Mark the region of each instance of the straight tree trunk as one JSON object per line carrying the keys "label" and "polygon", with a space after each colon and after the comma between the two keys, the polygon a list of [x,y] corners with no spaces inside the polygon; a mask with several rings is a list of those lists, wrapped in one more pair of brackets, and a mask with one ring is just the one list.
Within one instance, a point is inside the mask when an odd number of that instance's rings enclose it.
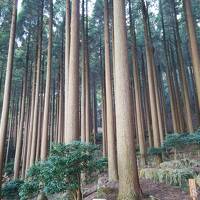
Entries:
{"label": "straight tree trunk", "polygon": [[199,50],[197,38],[194,22],[192,14],[192,11],[191,0],[183,0],[183,2],[185,13],[186,18],[187,28],[190,44],[190,53],[191,55],[194,72],[196,87],[198,100],[199,108],[200,110],[200,63]]}
{"label": "straight tree trunk", "polygon": [[79,87],[79,37],[79,4],[79,0],[72,2],[72,8],[71,29],[70,49],[69,70],[69,84],[70,82],[68,89],[68,101],[67,99],[68,105],[67,110],[70,114],[67,118],[67,134],[66,143],[69,143],[75,140],[79,140]]}
{"label": "straight tree trunk", "polygon": [[150,102],[151,111],[152,127],[153,131],[154,147],[158,148],[159,146],[160,148],[160,137],[159,130],[158,117],[156,101],[155,85],[153,69],[151,69],[155,66],[152,66],[152,57],[151,59],[152,54],[150,53],[152,49],[152,45],[150,39],[149,39],[148,22],[146,7],[144,1],[145,0],[142,0],[142,5],[143,17],[144,25],[145,43],[146,52],[148,79],[149,90]]}
{"label": "straight tree trunk", "polygon": [[68,104],[67,102],[68,98],[68,90],[69,72],[69,63],[70,45],[70,0],[66,0],[66,11],[65,28],[65,103],[64,108],[65,106],[64,123],[64,128],[65,136],[64,134],[65,143],[67,143],[67,118],[68,112],[67,108]]}
{"label": "straight tree trunk", "polygon": [[[27,79],[28,69],[26,69],[25,76],[23,83],[22,95],[21,110],[21,116],[19,128],[17,136],[17,141],[15,154],[14,167],[14,179],[18,179],[19,178],[20,166],[22,153],[23,137],[24,122],[25,118],[25,110],[26,102],[27,84]],[[26,68],[28,68],[28,65],[26,65]]]}
{"label": "straight tree trunk", "polygon": [[142,80],[144,91],[144,95],[143,93],[144,99],[144,107],[146,119],[147,126],[147,130],[149,138],[149,147],[153,147],[154,146],[153,141],[153,137],[151,123],[151,114],[149,99],[148,82],[148,78],[146,73],[144,61],[144,57],[142,53],[141,57],[142,63]]}
{"label": "straight tree trunk", "polygon": [[[33,72],[32,80],[31,93],[31,106],[30,113],[29,128],[28,135],[27,148],[27,152],[26,169],[26,173],[30,165],[30,156],[31,152],[32,136],[33,120],[34,107],[35,101],[34,97],[35,95],[35,91],[36,75],[36,67],[37,59],[35,60],[35,62]],[[37,42],[36,49],[36,57],[37,58],[38,44],[38,40]]]}
{"label": "straight tree trunk", "polygon": [[7,130],[8,118],[9,111],[10,95],[11,86],[12,74],[13,66],[14,50],[16,31],[17,10],[17,8],[18,0],[13,0],[13,5],[12,18],[10,32],[9,44],[7,61],[6,74],[4,88],[3,100],[2,111],[0,126],[0,189],[1,187],[2,180],[4,161],[4,151],[5,139]]}
{"label": "straight tree trunk", "polygon": [[98,133],[97,127],[98,129],[97,124],[97,104],[96,89],[96,82],[95,78],[96,80],[96,76],[94,73],[93,86],[93,102],[92,100],[93,107],[92,105],[93,109],[92,108],[93,114],[92,113],[93,118],[92,119],[93,123],[92,121],[93,127],[93,132],[94,140],[94,144],[96,144],[97,140],[96,142],[97,131]]}
{"label": "straight tree trunk", "polygon": [[37,127],[38,122],[39,106],[39,94],[40,78],[41,60],[42,45],[42,41],[43,17],[43,7],[44,3],[43,0],[42,0],[40,5],[39,6],[39,15],[40,21],[39,19],[38,33],[39,37],[38,42],[37,61],[36,70],[36,79],[35,98],[34,110],[33,115],[33,122],[32,139],[31,147],[30,162],[30,166],[32,166],[34,164],[36,156],[37,137],[38,129],[38,125]]}
{"label": "straight tree trunk", "polygon": [[27,93],[27,89],[28,79],[27,81],[28,75],[29,60],[30,38],[30,34],[29,32],[27,48],[26,59],[25,73],[23,83],[22,95],[21,110],[21,116],[19,128],[17,136],[17,142],[15,154],[14,167],[14,179],[18,179],[19,178],[20,164],[22,152],[23,140],[23,135],[25,116],[26,103]]}
{"label": "straight tree trunk", "polygon": [[180,75],[180,80],[182,88],[183,97],[184,107],[185,105],[186,116],[187,130],[192,133],[194,131],[192,119],[192,114],[191,109],[189,96],[188,85],[186,77],[184,63],[182,51],[181,47],[181,43],[179,31],[177,17],[176,9],[175,4],[175,0],[173,0],[174,17],[175,23],[175,31],[174,29],[175,40],[177,52],[177,56],[178,64]]}
{"label": "straight tree trunk", "polygon": [[51,0],[49,0],[49,31],[48,46],[47,65],[46,83],[45,92],[44,113],[43,118],[42,139],[41,146],[41,160],[45,160],[47,158],[48,152],[48,133],[49,117],[50,111],[49,113],[50,107],[50,96],[51,78],[51,74],[52,56],[52,43],[53,25],[53,1]]}
{"label": "straight tree trunk", "polygon": [[141,164],[143,167],[146,163],[146,147],[145,143],[144,126],[144,121],[142,111],[143,113],[142,106],[141,87],[140,79],[139,68],[137,57],[136,37],[135,30],[135,25],[132,19],[132,11],[131,4],[130,0],[129,1],[129,11],[130,25],[130,29],[132,40],[132,53],[133,71],[134,84],[135,100],[136,107],[137,123],[137,127],[139,143],[141,160]]}
{"label": "straight tree trunk", "polygon": [[173,128],[173,132],[175,132],[175,133],[179,131],[179,124],[177,120],[178,120],[177,116],[176,109],[175,99],[173,91],[173,82],[172,82],[170,73],[169,69],[170,65],[168,52],[167,48],[166,35],[164,22],[163,9],[162,4],[162,0],[159,0],[159,4],[160,10],[161,18],[163,33],[163,43],[165,55],[166,67],[166,74],[168,85],[169,95],[170,99],[170,103],[172,119]]}
{"label": "straight tree trunk", "polygon": [[91,126],[90,119],[91,121],[91,116],[90,99],[90,88],[89,65],[89,56],[88,35],[89,30],[88,27],[88,0],[86,0],[86,21],[85,38],[85,101],[86,99],[85,106],[86,106],[85,111],[85,119],[86,127],[85,125],[86,131],[86,143],[90,143],[90,138]]}
{"label": "straight tree trunk", "polygon": [[108,155],[108,171],[109,179],[111,180],[115,180],[115,182],[118,178],[117,165],[117,157],[116,140],[116,136],[114,124],[114,114],[113,103],[114,101],[112,91],[112,75],[110,51],[110,44],[109,27],[109,23],[108,0],[104,0],[104,34],[105,42],[104,40],[105,46],[105,82],[106,102],[106,120],[107,126],[106,124],[107,130],[107,135]]}
{"label": "straight tree trunk", "polygon": [[81,90],[82,88],[81,99],[81,140],[82,142],[86,142],[86,84],[85,63],[85,58],[86,60],[85,53],[85,20],[85,0],[82,0],[82,83]]}
{"label": "straight tree trunk", "polygon": [[134,135],[132,132],[134,128],[133,126],[132,99],[131,88],[128,63],[127,40],[126,26],[125,13],[125,0],[113,0],[114,14],[114,27],[115,59],[115,71],[114,69],[115,85],[116,117],[117,146],[117,150],[119,181],[119,199],[127,199],[132,200],[141,199],[141,192],[139,183],[137,163],[136,156],[135,148]]}

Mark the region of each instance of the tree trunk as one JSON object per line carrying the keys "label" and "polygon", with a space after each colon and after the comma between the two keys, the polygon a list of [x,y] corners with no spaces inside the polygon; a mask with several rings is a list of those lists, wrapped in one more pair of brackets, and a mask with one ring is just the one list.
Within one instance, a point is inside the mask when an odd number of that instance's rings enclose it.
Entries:
{"label": "tree trunk", "polygon": [[147,78],[144,62],[144,58],[143,53],[141,57],[142,63],[142,80],[144,91],[144,95],[143,93],[144,99],[144,107],[146,119],[147,133],[148,131],[149,141],[149,147],[153,147],[154,146],[153,141],[153,137],[151,123],[151,114],[149,99],[148,82],[148,76]]}
{"label": "tree trunk", "polygon": [[46,83],[45,92],[44,113],[43,118],[42,139],[41,144],[41,160],[45,160],[47,158],[48,152],[48,133],[49,117],[50,111],[49,113],[50,107],[50,96],[51,78],[51,74],[52,56],[52,43],[53,25],[53,1],[51,0],[49,0],[49,31],[48,46],[47,65]]}
{"label": "tree trunk", "polygon": [[[21,111],[21,116],[19,128],[17,135],[17,141],[15,154],[14,167],[14,179],[18,179],[19,177],[20,166],[22,153],[23,137],[24,122],[25,116],[25,111],[26,99],[27,83],[27,71],[26,69],[25,77],[23,83],[22,94]],[[27,68],[29,67],[27,66],[26,66]]]}
{"label": "tree trunk", "polygon": [[1,189],[1,185],[4,161],[4,151],[5,139],[7,130],[8,118],[9,111],[10,95],[11,86],[12,74],[13,65],[14,49],[15,40],[16,32],[16,28],[17,12],[17,8],[18,0],[13,0],[13,5],[12,18],[10,32],[9,45],[7,61],[6,74],[4,88],[3,100],[2,111],[0,126],[0,187]]}
{"label": "tree trunk", "polygon": [[192,120],[192,114],[190,104],[189,93],[188,89],[188,85],[186,77],[184,63],[182,51],[181,47],[181,43],[179,31],[178,24],[177,16],[175,4],[175,1],[173,0],[174,17],[175,23],[175,29],[174,31],[175,41],[177,52],[177,58],[180,76],[181,87],[183,96],[183,100],[186,113],[186,119],[187,127],[187,131],[192,132],[194,131]]}
{"label": "tree trunk", "polygon": [[67,118],[67,135],[66,142],[69,143],[75,140],[79,140],[79,87],[79,37],[79,0],[72,2],[72,8],[71,29],[71,34],[70,49],[69,70],[69,84],[70,82],[68,89],[68,105],[67,109],[70,114]]}
{"label": "tree trunk", "polygon": [[187,28],[190,44],[190,52],[192,59],[193,66],[195,79],[197,94],[199,106],[199,110],[200,108],[200,64],[199,49],[198,45],[197,36],[196,34],[194,22],[192,14],[191,0],[183,0],[183,2],[185,13],[186,18]]}
{"label": "tree trunk", "polygon": [[69,62],[70,44],[70,0],[66,0],[66,11],[65,28],[65,103],[64,108],[65,106],[64,123],[64,128],[65,136],[64,134],[65,143],[67,143],[67,120],[68,112],[67,108],[68,104],[68,91],[69,73]]}
{"label": "tree trunk", "polygon": [[86,0],[86,22],[85,37],[86,41],[85,39],[85,97],[86,95],[85,101],[86,99],[85,106],[86,106],[85,111],[85,119],[86,127],[85,125],[86,131],[86,143],[89,143],[90,141],[91,124],[90,121],[91,117],[90,98],[90,88],[89,65],[89,54],[88,37],[88,4],[88,0]]}
{"label": "tree trunk", "polygon": [[159,146],[160,148],[160,139],[159,130],[158,117],[156,101],[155,85],[153,69],[151,69],[155,66],[152,66],[152,60],[151,56],[153,56],[151,52],[152,48],[152,45],[149,37],[148,24],[147,14],[146,7],[144,1],[145,0],[142,0],[142,5],[143,17],[144,25],[145,43],[146,52],[148,79],[149,90],[150,102],[151,111],[152,127],[153,131],[154,147],[158,148]]}
{"label": "tree trunk", "polygon": [[81,79],[82,83],[81,90],[82,88],[81,97],[81,140],[82,142],[86,142],[86,84],[85,63],[85,58],[86,60],[85,53],[85,0],[82,0],[82,81]]}
{"label": "tree trunk", "polygon": [[116,117],[117,144],[118,162],[119,184],[119,199],[124,199],[135,200],[141,198],[141,192],[139,182],[137,164],[135,149],[134,135],[132,131],[134,130],[133,124],[132,101],[131,86],[130,82],[128,61],[127,42],[126,24],[125,15],[125,1],[121,0],[113,0],[114,10],[114,27],[115,59],[115,85]]}
{"label": "tree trunk", "polygon": [[43,7],[44,3],[43,0],[42,0],[40,5],[39,6],[39,15],[40,21],[39,19],[38,33],[39,37],[38,42],[37,61],[36,70],[36,82],[35,95],[34,99],[35,98],[33,118],[33,122],[32,139],[31,147],[30,162],[30,166],[34,165],[36,153],[37,137],[38,125],[37,127],[38,122],[39,106],[39,94],[40,78],[41,60],[42,45],[42,41],[43,17]]}
{"label": "tree trunk", "polygon": [[92,103],[93,107],[92,105],[93,109],[92,110],[93,112],[92,117],[93,115],[92,120],[93,118],[92,122],[93,126],[93,130],[94,144],[96,144],[97,140],[96,142],[97,131],[98,133],[97,126],[97,104],[96,89],[96,79],[95,81],[96,77],[94,73],[93,86],[93,99]]}
{"label": "tree trunk", "polygon": [[143,167],[146,163],[146,147],[145,143],[144,126],[144,121],[142,113],[143,112],[142,107],[141,87],[140,78],[139,67],[137,57],[136,37],[135,30],[135,22],[132,21],[132,11],[131,4],[130,0],[129,1],[129,9],[130,25],[130,29],[132,40],[132,53],[133,71],[134,84],[135,100],[136,107],[137,123],[137,127],[139,143],[141,160],[141,164]]}
{"label": "tree trunk", "polygon": [[104,0],[104,24],[105,52],[105,82],[106,102],[106,121],[107,125],[106,125],[108,132],[107,130],[107,135],[108,155],[108,171],[109,179],[112,180],[117,180],[118,178],[117,165],[117,158],[116,139],[116,135],[114,125],[114,118],[113,101],[114,103],[112,92],[112,76],[111,71],[112,73],[111,65],[110,50],[110,46],[109,25],[109,19],[108,4],[108,0]]}

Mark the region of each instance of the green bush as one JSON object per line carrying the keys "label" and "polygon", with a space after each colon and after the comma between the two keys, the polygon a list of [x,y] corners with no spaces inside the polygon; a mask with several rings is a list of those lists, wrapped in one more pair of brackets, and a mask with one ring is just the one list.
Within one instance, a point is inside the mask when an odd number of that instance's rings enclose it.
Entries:
{"label": "green bush", "polygon": [[38,195],[38,193],[44,192],[46,194],[53,194],[63,192],[70,192],[76,200],[77,193],[81,190],[81,185],[82,181],[81,178],[81,174],[84,173],[85,175],[85,180],[105,170],[107,166],[107,160],[101,157],[98,145],[84,144],[79,142],[75,142],[69,145],[59,144],[53,146],[48,160],[38,163],[29,169],[25,182],[20,189],[20,196],[22,200]]}
{"label": "green bush", "polygon": [[5,200],[7,199],[11,200],[9,199],[19,199],[19,196],[18,195],[20,186],[24,183],[23,182],[22,180],[13,180],[6,182],[3,186],[1,191],[1,195]]}
{"label": "green bush", "polygon": [[197,133],[190,133],[192,134],[185,133],[177,134],[179,133],[172,134],[168,134],[165,139],[163,143],[163,147],[167,149],[174,148],[177,150],[184,148],[187,145],[199,145],[200,143],[200,131],[195,132]]}
{"label": "green bush", "polygon": [[158,148],[152,147],[148,149],[148,155],[155,156],[160,155],[165,152],[165,148],[162,147]]}
{"label": "green bush", "polygon": [[160,164],[159,168],[149,168],[141,169],[140,173],[140,177],[142,178],[149,179],[155,182],[170,184],[171,185],[180,187],[185,190],[188,186],[188,179],[193,178],[195,178],[199,183],[200,184],[198,172],[195,171],[195,167],[196,167],[200,165],[200,161],[195,160],[183,159],[181,160],[176,160],[164,162]]}
{"label": "green bush", "polygon": [[191,168],[176,169],[168,168],[145,168],[147,169],[142,169],[140,172],[140,177],[142,178],[149,179],[155,182],[164,183],[169,184],[174,186],[178,186],[184,189],[187,187],[188,183],[188,179],[196,177],[195,176],[195,174],[193,170],[191,170]]}

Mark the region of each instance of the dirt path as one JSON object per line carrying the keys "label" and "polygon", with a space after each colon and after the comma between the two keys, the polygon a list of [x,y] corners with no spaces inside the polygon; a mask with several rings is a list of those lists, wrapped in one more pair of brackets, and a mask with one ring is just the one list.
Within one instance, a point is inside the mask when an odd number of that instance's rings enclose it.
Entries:
{"label": "dirt path", "polygon": [[[155,200],[189,200],[191,199],[187,193],[182,191],[181,189],[164,184],[160,183],[155,183],[149,180],[145,180],[143,179],[141,180],[140,181],[141,187],[143,191],[144,195],[145,194],[151,195],[157,199]],[[113,188],[110,190],[111,192],[105,196],[105,199],[108,200],[117,200],[117,191],[116,184],[113,184]],[[93,199],[98,197],[96,192],[95,192],[88,196],[89,197],[84,198],[84,200],[93,200]],[[112,183],[108,183],[110,188],[112,187]],[[95,185],[94,187],[93,185],[93,191],[94,189]]]}
{"label": "dirt path", "polygon": [[157,199],[162,200],[189,200],[191,199],[187,193],[182,191],[181,189],[173,187],[172,186],[160,183],[153,183],[152,181],[148,180],[142,180],[140,181],[141,187],[142,189],[145,194],[150,194],[157,198]]}

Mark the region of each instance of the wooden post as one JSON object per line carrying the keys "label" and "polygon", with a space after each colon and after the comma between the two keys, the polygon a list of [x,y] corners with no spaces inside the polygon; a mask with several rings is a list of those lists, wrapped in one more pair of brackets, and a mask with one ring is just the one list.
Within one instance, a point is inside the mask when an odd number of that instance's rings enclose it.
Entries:
{"label": "wooden post", "polygon": [[191,196],[193,200],[197,200],[197,196],[198,198],[197,193],[196,184],[195,179],[189,179],[189,183],[190,195]]}

